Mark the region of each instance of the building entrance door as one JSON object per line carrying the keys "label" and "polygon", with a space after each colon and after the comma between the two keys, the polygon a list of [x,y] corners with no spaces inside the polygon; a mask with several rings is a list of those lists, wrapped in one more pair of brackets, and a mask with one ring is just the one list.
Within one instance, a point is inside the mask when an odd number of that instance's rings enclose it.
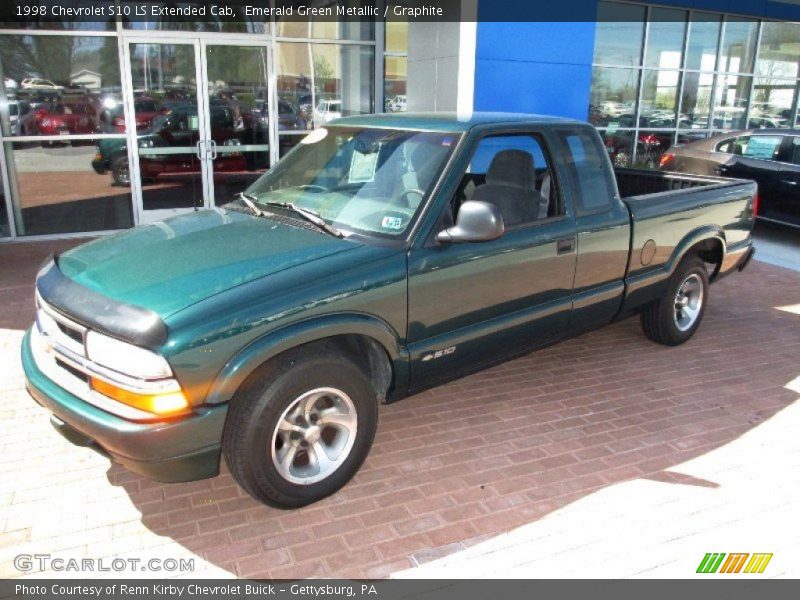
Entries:
{"label": "building entrance door", "polygon": [[137,132],[129,140],[131,161],[123,151],[111,164],[112,175],[119,184],[131,184],[139,211],[139,223],[145,223],[189,211],[223,204],[231,200],[270,166],[270,139],[276,134],[272,131],[269,87],[271,68],[270,48],[262,42],[220,43],[198,39],[127,39],[125,56],[130,76],[130,83],[126,99],[125,130]]}

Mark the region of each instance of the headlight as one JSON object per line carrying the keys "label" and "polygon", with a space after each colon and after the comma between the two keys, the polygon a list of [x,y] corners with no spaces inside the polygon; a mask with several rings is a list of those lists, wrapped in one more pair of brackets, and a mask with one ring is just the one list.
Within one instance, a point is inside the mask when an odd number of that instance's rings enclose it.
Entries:
{"label": "headlight", "polygon": [[90,330],[86,337],[86,351],[89,359],[101,365],[132,377],[146,380],[167,378],[172,376],[171,368],[163,357],[153,352]]}
{"label": "headlight", "polygon": [[[146,349],[126,343],[94,331],[89,331],[86,336],[86,355],[91,361],[127,376],[143,380],[163,380],[172,376],[171,368],[163,357]],[[155,383],[162,384],[151,390],[133,391],[106,379],[93,376],[89,378],[92,389],[105,396],[127,405],[160,417],[176,416],[189,411],[189,403],[176,381],[172,379]]]}
{"label": "headlight", "polygon": [[153,140],[149,139],[144,139],[139,141],[139,144],[138,144],[140,148],[147,148],[155,146]]}

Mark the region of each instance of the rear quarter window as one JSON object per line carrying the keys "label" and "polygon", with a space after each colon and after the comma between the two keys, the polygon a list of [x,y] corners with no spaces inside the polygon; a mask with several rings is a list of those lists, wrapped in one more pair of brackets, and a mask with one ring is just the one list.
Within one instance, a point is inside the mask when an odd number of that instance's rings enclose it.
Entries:
{"label": "rear quarter window", "polygon": [[742,150],[742,156],[750,158],[755,158],[765,160],[775,160],[783,140],[783,136],[770,136],[752,135]]}
{"label": "rear quarter window", "polygon": [[614,195],[614,187],[604,154],[605,150],[593,134],[587,131],[571,130],[557,132],[566,153],[565,160],[570,172],[570,185],[575,201],[577,214],[592,214],[606,211],[610,209],[612,196]]}
{"label": "rear quarter window", "polygon": [[730,138],[723,140],[716,145],[715,151],[722,153],[730,154],[734,154],[734,150],[735,142],[736,138]]}

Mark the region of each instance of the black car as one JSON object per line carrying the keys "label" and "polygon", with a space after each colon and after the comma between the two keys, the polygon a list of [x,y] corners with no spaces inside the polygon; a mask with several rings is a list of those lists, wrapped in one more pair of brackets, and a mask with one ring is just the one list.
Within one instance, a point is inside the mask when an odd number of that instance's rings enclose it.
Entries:
{"label": "black car", "polygon": [[760,202],[758,218],[800,228],[800,129],[774,129],[747,130],[722,134],[695,143],[675,146],[662,156],[659,167],[663,170],[714,176],[723,176],[757,181]]}

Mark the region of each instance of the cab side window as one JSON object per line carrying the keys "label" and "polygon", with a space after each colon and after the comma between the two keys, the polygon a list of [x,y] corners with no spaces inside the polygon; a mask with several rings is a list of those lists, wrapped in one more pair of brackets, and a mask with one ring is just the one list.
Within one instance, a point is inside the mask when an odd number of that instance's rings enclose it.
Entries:
{"label": "cab side window", "polygon": [[499,209],[507,229],[532,224],[547,218],[563,215],[563,208],[543,141],[535,134],[516,134],[497,136],[487,136],[480,141],[464,174],[453,202],[454,216],[462,202],[470,200],[483,201],[494,205]]}

